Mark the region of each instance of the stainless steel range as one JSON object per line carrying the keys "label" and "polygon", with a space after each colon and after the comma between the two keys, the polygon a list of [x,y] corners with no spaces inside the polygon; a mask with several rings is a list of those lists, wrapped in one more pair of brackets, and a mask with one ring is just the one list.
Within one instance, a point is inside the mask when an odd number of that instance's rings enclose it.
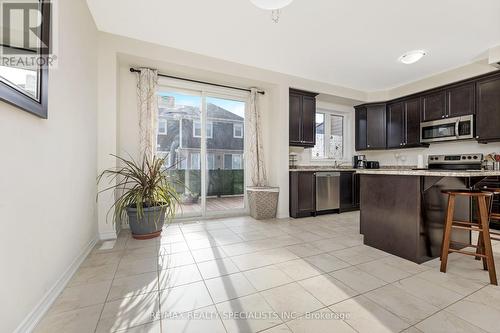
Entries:
{"label": "stainless steel range", "polygon": [[483,158],[483,154],[459,154],[455,155],[428,155],[428,169],[433,170],[481,170]]}

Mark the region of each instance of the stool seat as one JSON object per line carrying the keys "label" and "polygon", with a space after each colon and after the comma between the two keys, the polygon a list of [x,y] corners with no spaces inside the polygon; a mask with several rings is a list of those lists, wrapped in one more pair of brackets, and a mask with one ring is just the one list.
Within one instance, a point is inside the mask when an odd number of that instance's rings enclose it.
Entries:
{"label": "stool seat", "polygon": [[494,195],[499,195],[500,193],[500,188],[493,188],[485,187],[480,190],[490,192]]}
{"label": "stool seat", "polygon": [[[483,259],[483,269],[488,270],[491,284],[498,285],[495,268],[489,226],[490,215],[489,214],[493,196],[495,191],[468,189],[448,189],[440,191],[448,196],[448,203],[444,228],[441,251],[441,264],[440,271],[444,273],[446,272],[448,257],[448,253],[458,253],[473,256],[477,259]],[[478,223],[471,221],[459,221],[454,219],[454,214],[455,204],[457,196],[462,196],[472,198],[476,200],[478,205],[479,221]],[[477,245],[458,243],[453,241],[451,235],[453,228],[479,232],[479,237]],[[451,243],[462,245],[460,250],[456,249],[450,248]],[[474,252],[466,251],[462,250],[465,247],[472,247],[477,250]]]}
{"label": "stool seat", "polygon": [[490,197],[494,194],[490,191],[484,190],[478,190],[458,189],[446,189],[448,190],[444,190],[440,191],[444,194],[453,195],[467,196],[472,197],[477,197],[481,196]]}

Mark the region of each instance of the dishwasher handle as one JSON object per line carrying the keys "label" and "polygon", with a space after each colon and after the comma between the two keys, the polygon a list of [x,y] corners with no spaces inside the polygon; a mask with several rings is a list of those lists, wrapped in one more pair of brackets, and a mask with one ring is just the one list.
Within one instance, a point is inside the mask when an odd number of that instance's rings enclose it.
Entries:
{"label": "dishwasher handle", "polygon": [[316,177],[340,177],[340,172],[317,172],[316,175]]}

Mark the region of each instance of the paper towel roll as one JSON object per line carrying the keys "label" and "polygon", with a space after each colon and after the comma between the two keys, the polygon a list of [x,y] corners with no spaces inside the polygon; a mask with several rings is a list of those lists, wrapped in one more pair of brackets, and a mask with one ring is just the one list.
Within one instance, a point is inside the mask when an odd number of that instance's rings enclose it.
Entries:
{"label": "paper towel roll", "polygon": [[424,159],[423,155],[419,154],[417,157],[417,168],[422,169],[425,167],[424,164]]}

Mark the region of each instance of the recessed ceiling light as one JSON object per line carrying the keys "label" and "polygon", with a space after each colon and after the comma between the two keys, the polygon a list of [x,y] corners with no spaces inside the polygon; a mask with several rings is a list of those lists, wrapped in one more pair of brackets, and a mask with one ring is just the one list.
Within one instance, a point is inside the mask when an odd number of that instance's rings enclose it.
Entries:
{"label": "recessed ceiling light", "polygon": [[404,64],[412,64],[420,60],[423,56],[427,55],[427,52],[423,50],[412,50],[414,51],[409,51],[399,57],[399,61]]}

